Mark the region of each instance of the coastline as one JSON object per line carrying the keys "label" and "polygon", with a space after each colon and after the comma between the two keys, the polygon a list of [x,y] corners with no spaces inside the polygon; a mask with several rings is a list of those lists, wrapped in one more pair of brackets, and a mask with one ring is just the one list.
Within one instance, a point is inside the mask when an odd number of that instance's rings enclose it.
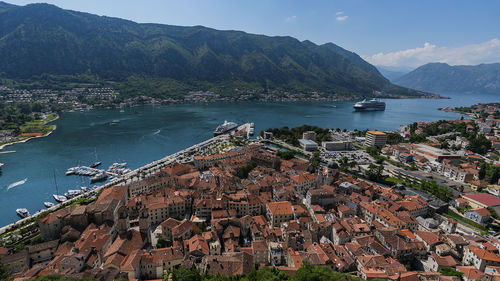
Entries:
{"label": "coastline", "polygon": [[[41,136],[39,136],[27,137],[19,140],[6,143],[0,145],[0,150],[2,150],[6,147],[12,145],[20,143],[24,143],[32,139],[39,138],[47,137],[48,136],[57,129],[57,126],[56,125],[52,125],[53,127],[50,131],[45,134]],[[59,119],[59,114],[57,114],[57,116],[53,119],[49,121],[43,123],[43,125],[46,125],[50,123]]]}

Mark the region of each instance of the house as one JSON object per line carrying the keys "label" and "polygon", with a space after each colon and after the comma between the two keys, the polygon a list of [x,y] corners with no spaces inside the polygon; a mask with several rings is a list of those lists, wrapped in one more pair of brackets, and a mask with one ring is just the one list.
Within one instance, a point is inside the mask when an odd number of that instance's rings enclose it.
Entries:
{"label": "house", "polygon": [[31,246],[28,247],[28,250],[29,258],[32,264],[35,264],[48,261],[52,259],[54,256],[54,252],[55,254],[58,244],[59,240],[52,240],[54,241],[50,241],[38,244]]}
{"label": "house", "polygon": [[269,263],[269,249],[266,241],[262,240],[260,241],[252,241],[252,247],[254,262],[256,265],[267,264]]}
{"label": "house", "polygon": [[463,280],[466,281],[484,280],[485,278],[485,274],[477,269],[473,266],[457,266],[456,269],[458,272],[462,272],[463,274]]}
{"label": "house", "polygon": [[142,254],[140,261],[140,274],[141,278],[146,279],[162,279],[164,275],[164,271],[167,271],[175,267],[177,267],[182,263],[184,256],[180,248],[169,247],[167,248],[153,249],[149,251]]}
{"label": "house", "polygon": [[474,245],[469,245],[464,248],[463,265],[472,265],[477,269],[484,272],[486,266],[500,266],[500,256],[494,252],[486,250]]}
{"label": "house", "polygon": [[335,195],[333,191],[322,188],[318,189],[314,189],[310,190],[307,191],[306,199],[307,205],[311,206],[312,205],[319,205],[323,207],[325,207],[332,206],[334,203],[334,199]]}
{"label": "house", "polygon": [[457,266],[458,264],[452,256],[440,256],[434,253],[431,253],[428,258],[427,262],[427,266],[426,271],[430,271],[439,272],[441,269],[446,268],[453,268]]}
{"label": "house", "polygon": [[266,215],[269,221],[271,226],[275,227],[279,227],[280,226],[282,222],[287,222],[293,219],[293,213],[292,204],[288,201],[283,201],[279,202],[275,202],[267,203],[266,206]]}
{"label": "house", "polygon": [[491,213],[485,208],[475,208],[477,209],[473,209],[465,211],[464,216],[469,219],[473,221],[482,225],[485,225],[490,221],[491,217]]}
{"label": "house", "polygon": [[468,200],[467,200],[463,198],[456,198],[451,201],[451,205],[455,207],[456,208],[463,208],[468,206]]}
{"label": "house", "polygon": [[310,189],[314,189],[318,187],[318,179],[317,175],[312,174],[308,173],[303,173],[305,174],[302,174],[291,177],[291,179],[294,184],[295,188],[301,195],[305,195]]}
{"label": "house", "polygon": [[430,231],[424,231],[418,230],[420,231],[415,231],[415,237],[419,240],[423,242],[428,251],[434,251],[437,244],[441,243],[438,234],[435,233]]}

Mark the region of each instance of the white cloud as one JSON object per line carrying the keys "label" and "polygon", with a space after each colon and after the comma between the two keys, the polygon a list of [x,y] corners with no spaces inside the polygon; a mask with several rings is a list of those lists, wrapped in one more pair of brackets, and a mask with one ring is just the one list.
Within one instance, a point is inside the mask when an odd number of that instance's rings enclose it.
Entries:
{"label": "white cloud", "polygon": [[487,63],[500,62],[500,40],[496,38],[492,40],[476,44],[465,45],[458,47],[453,47],[437,46],[427,42],[421,47],[386,53],[379,53],[369,56],[363,56],[363,58],[372,64],[382,66],[407,67],[415,68],[424,64],[432,62],[440,62],[447,63],[451,65],[474,65],[482,63]]}
{"label": "white cloud", "polygon": [[345,12],[341,11],[338,11],[340,12],[336,12],[336,16],[339,16],[343,14]]}
{"label": "white cloud", "polygon": [[298,18],[296,17],[298,16],[295,15],[285,18],[285,22],[289,23],[287,22],[292,22],[296,20]]}
{"label": "white cloud", "polygon": [[337,16],[336,19],[338,21],[344,21],[349,18],[348,17],[347,15],[346,15],[344,16]]}

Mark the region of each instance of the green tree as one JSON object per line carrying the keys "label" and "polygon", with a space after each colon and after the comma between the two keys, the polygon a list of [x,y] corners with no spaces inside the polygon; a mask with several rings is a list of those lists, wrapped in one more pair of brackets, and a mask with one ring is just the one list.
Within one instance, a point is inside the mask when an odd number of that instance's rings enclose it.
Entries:
{"label": "green tree", "polygon": [[445,276],[456,276],[460,278],[460,280],[463,280],[463,272],[456,271],[455,269],[451,268],[443,268],[438,271],[441,273]]}
{"label": "green tree", "polygon": [[0,257],[0,280],[11,280],[12,278],[10,277],[11,273],[3,263],[2,262]]}
{"label": "green tree", "polygon": [[482,180],[485,178],[487,169],[488,168],[486,163],[484,162],[483,161],[480,165],[480,168],[478,174],[479,179]]}
{"label": "green tree", "polygon": [[201,275],[198,270],[192,268],[180,267],[178,268],[174,268],[170,273],[172,277],[172,281],[200,281],[204,279]]}
{"label": "green tree", "polygon": [[366,176],[369,180],[379,182],[383,180],[383,176],[382,174],[385,166],[381,165],[370,164],[368,168],[370,169],[366,172]]}

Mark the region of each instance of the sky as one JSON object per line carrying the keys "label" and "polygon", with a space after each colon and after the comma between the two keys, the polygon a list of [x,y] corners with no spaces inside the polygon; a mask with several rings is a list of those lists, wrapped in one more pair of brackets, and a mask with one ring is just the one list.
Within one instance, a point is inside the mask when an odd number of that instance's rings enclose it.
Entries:
{"label": "sky", "polygon": [[[291,36],[301,40],[309,40],[318,44],[332,42],[346,49],[357,53],[370,63],[394,69],[411,69],[430,62],[444,62],[454,65],[489,63],[500,62],[500,1],[494,0],[474,1],[454,0],[285,0],[117,0],[40,0],[62,8],[127,19],[142,23],[158,23],[187,26],[200,25],[223,30],[240,30],[248,32],[273,36]],[[35,2],[33,0],[5,0],[11,4],[24,5]]]}

